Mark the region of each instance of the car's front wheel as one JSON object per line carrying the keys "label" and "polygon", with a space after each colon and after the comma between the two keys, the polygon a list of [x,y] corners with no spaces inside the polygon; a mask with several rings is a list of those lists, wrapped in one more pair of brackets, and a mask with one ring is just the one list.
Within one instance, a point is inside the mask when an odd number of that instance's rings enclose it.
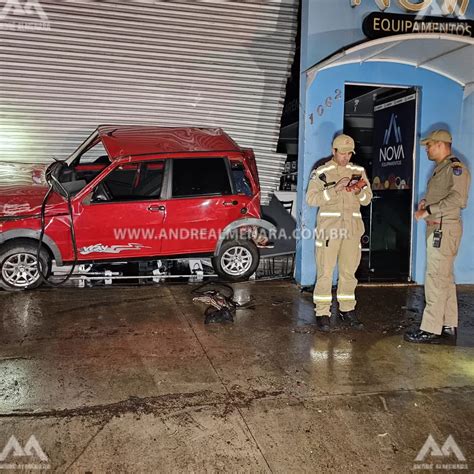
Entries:
{"label": "car's front wheel", "polygon": [[[4,244],[0,250],[0,286],[4,289],[9,291],[33,289],[39,286],[42,282],[38,268],[37,249],[35,244],[29,242],[13,243]],[[48,275],[51,267],[51,259],[46,250],[42,249],[40,253],[40,264],[42,273]]]}
{"label": "car's front wheel", "polygon": [[259,263],[259,251],[253,241],[241,239],[243,240],[229,240],[224,242],[221,247],[217,256],[212,259],[213,266],[217,274],[222,278],[229,281],[246,281],[256,270]]}

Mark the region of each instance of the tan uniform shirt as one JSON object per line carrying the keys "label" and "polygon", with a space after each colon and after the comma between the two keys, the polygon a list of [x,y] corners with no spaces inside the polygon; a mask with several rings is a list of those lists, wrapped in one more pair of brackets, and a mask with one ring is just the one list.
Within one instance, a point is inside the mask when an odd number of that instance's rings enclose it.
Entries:
{"label": "tan uniform shirt", "polygon": [[440,221],[442,216],[443,223],[456,222],[460,221],[460,210],[466,207],[471,178],[468,170],[454,155],[450,155],[437,164],[432,176],[428,182],[426,197],[426,206],[431,214],[424,219],[427,221]]}
{"label": "tan uniform shirt", "polygon": [[[360,206],[370,204],[372,197],[372,191],[364,168],[350,163],[345,166],[340,166],[332,159],[314,170],[311,174],[306,196],[307,205],[319,207],[317,219],[317,229],[318,239],[359,238],[364,234],[364,226],[360,211]],[[335,185],[340,179],[346,177],[351,178],[352,175],[361,175],[368,185],[358,194],[344,190],[336,192]]]}

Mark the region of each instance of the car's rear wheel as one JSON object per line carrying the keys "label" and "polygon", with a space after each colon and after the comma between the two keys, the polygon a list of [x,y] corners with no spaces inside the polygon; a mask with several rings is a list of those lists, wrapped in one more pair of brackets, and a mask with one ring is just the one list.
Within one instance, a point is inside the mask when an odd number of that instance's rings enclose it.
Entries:
{"label": "car's rear wheel", "polygon": [[[38,268],[37,249],[35,244],[27,242],[6,244],[0,249],[0,286],[4,289],[10,291],[14,291],[37,288],[42,282]],[[51,267],[51,258],[46,250],[42,249],[40,253],[40,266],[43,274],[49,275]]]}
{"label": "car's rear wheel", "polygon": [[213,266],[217,274],[222,278],[229,281],[243,281],[248,280],[251,275],[256,271],[259,263],[259,251],[253,241],[241,239],[243,240],[229,240],[224,242],[221,247],[217,256],[212,259]]}

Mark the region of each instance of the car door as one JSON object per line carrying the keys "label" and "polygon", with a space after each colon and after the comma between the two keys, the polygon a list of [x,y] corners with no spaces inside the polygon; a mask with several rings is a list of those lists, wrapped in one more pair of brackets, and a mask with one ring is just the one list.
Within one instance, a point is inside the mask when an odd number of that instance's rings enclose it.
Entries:
{"label": "car door", "polygon": [[162,253],[166,255],[201,253],[214,251],[218,239],[222,230],[230,223],[244,216],[249,197],[243,193],[238,194],[232,181],[231,176],[230,165],[226,157],[191,157],[189,158],[176,158],[172,160],[171,173],[169,188],[169,198],[162,204],[166,207],[163,225],[168,237],[162,241]]}
{"label": "car door", "polygon": [[86,198],[80,202],[76,214],[75,223],[77,247],[80,260],[110,260],[157,256],[161,250],[161,233],[164,216],[164,208],[161,202],[161,194],[164,171],[164,160],[152,160],[148,162],[121,164],[114,168],[96,184]]}

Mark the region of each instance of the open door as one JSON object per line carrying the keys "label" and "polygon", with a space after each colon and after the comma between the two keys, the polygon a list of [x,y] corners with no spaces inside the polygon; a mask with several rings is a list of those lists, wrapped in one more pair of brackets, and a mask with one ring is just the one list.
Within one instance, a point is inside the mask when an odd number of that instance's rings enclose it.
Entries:
{"label": "open door", "polygon": [[411,280],[411,260],[414,159],[418,94],[414,88],[369,87],[347,85],[346,90],[351,87],[356,88],[349,92],[345,110],[345,132],[354,137],[357,151],[354,162],[364,166],[371,182],[374,195],[371,206],[362,209],[366,232],[362,238],[363,256],[357,276],[361,281],[391,281],[406,282]]}

